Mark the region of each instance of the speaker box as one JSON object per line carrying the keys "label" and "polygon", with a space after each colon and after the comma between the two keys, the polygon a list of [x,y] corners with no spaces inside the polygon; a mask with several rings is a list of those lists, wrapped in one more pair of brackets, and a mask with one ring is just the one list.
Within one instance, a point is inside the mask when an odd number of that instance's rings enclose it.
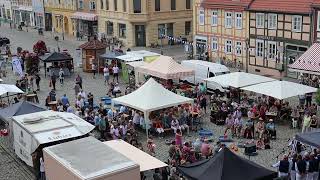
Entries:
{"label": "speaker box", "polygon": [[249,145],[245,145],[245,154],[251,156],[249,155],[254,155],[256,152],[256,145],[255,144],[251,144]]}

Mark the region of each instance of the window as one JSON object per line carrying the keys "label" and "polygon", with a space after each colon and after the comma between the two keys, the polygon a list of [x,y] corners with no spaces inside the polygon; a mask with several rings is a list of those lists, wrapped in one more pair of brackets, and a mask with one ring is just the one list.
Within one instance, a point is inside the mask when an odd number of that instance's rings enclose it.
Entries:
{"label": "window", "polygon": [[90,10],[95,10],[96,8],[95,1],[90,1]]}
{"label": "window", "polygon": [[264,14],[262,13],[256,13],[256,27],[259,28],[264,28]]}
{"label": "window", "polygon": [[199,12],[199,25],[204,25],[205,21],[205,14],[203,9],[200,9]]}
{"label": "window", "polygon": [[235,27],[238,29],[242,29],[242,13],[236,13],[235,16],[236,16]]}
{"label": "window", "polygon": [[268,58],[271,59],[276,59],[277,53],[277,47],[276,42],[269,41],[268,44]]}
{"label": "window", "polygon": [[158,38],[161,39],[163,35],[164,36],[166,33],[166,31],[165,24],[158,24]]}
{"label": "window", "polygon": [[256,40],[256,57],[263,57],[264,51],[264,41],[262,40]]}
{"label": "window", "polygon": [[176,0],[171,0],[171,10],[176,10]]}
{"label": "window", "polygon": [[123,0],[123,12],[126,12],[127,10],[127,3],[126,5],[127,1],[128,0]]}
{"label": "window", "polygon": [[268,14],[268,29],[276,29],[277,27],[277,14]]}
{"label": "window", "polygon": [[301,32],[302,28],[302,16],[292,16],[292,30],[295,32]]}
{"label": "window", "polygon": [[133,0],[134,13],[141,13],[141,0]]}
{"label": "window", "polygon": [[320,11],[318,11],[317,24],[318,22],[317,26],[317,30],[320,31]]}
{"label": "window", "polygon": [[107,22],[106,21],[106,25],[107,27],[106,26],[107,31],[107,35],[113,35],[113,22],[109,22],[111,21]]}
{"label": "window", "polygon": [[218,39],[214,37],[212,39],[211,47],[212,51],[217,51],[218,49]]}
{"label": "window", "polygon": [[225,27],[227,28],[231,28],[232,26],[232,12],[226,12],[225,15]]}
{"label": "window", "polygon": [[104,9],[104,4],[103,1],[105,0],[100,0],[100,9]]}
{"label": "window", "polygon": [[218,22],[218,11],[217,10],[213,10],[212,13],[212,18],[211,16],[212,20],[211,25],[213,26],[217,26]]}
{"label": "window", "polygon": [[79,7],[77,8],[82,9],[84,8],[84,4],[83,0],[79,0]]}
{"label": "window", "polygon": [[155,0],[155,11],[160,11],[160,0]]}
{"label": "window", "polygon": [[120,24],[119,22],[118,27],[119,27],[119,31],[118,34],[119,32],[119,37],[124,38],[126,38],[126,24]]}
{"label": "window", "polygon": [[226,54],[232,53],[232,41],[230,40],[226,40],[225,45],[225,53],[228,53]]}
{"label": "window", "polygon": [[114,0],[114,11],[117,11],[118,10],[118,6],[117,5],[118,0]]}
{"label": "window", "polygon": [[237,41],[236,44],[236,55],[239,56],[242,54],[242,43],[239,41]]}
{"label": "window", "polygon": [[186,9],[191,9],[191,0],[186,0]]}
{"label": "window", "polygon": [[167,32],[167,35],[173,37],[173,23],[168,23],[167,26],[167,30],[166,28]]}
{"label": "window", "polygon": [[186,21],[185,24],[185,34],[186,36],[190,35],[191,31],[191,21]]}
{"label": "window", "polygon": [[106,0],[106,5],[105,3],[106,9],[107,10],[109,10],[109,0]]}

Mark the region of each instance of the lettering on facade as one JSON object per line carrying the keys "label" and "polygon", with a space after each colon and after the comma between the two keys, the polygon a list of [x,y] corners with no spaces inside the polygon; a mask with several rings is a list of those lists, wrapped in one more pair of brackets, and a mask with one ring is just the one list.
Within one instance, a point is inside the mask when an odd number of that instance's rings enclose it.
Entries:
{"label": "lettering on facade", "polygon": [[275,37],[269,36],[256,36],[257,39],[259,39],[271,41],[275,41],[277,39]]}
{"label": "lettering on facade", "polygon": [[70,134],[63,134],[65,135],[61,135],[50,137],[47,138],[50,140],[50,141],[64,139],[72,137],[72,135]]}
{"label": "lettering on facade", "polygon": [[22,146],[26,147],[26,143],[23,138],[19,137],[19,142]]}

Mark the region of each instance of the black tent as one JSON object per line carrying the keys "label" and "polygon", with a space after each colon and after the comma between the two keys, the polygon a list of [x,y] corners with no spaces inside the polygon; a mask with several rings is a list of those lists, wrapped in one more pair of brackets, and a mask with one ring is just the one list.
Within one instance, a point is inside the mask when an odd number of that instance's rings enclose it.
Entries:
{"label": "black tent", "polygon": [[110,51],[112,52],[107,52],[104,54],[100,55],[100,57],[105,59],[108,60],[116,60],[118,56],[124,55],[124,53],[117,51]]}
{"label": "black tent", "polygon": [[198,162],[189,165],[183,166],[178,166],[178,171],[190,179],[195,180],[269,180],[275,178],[277,175],[277,173],[267,169],[249,160],[243,158],[231,152],[228,148],[224,148],[219,152],[211,159]]}
{"label": "black tent", "polygon": [[65,53],[55,52],[51,52],[53,53],[49,53],[39,57],[42,62],[43,60],[45,71],[45,75],[46,77],[47,67],[47,63],[63,62],[65,63],[70,62],[72,66],[72,70],[74,68],[73,65],[73,58]]}
{"label": "black tent", "polygon": [[27,114],[33,113],[35,112],[46,111],[46,109],[36,104],[30,102],[24,101],[20,102],[19,102],[3,109],[0,109],[0,119],[7,121],[10,117],[15,116]]}
{"label": "black tent", "polygon": [[319,148],[320,148],[320,131],[315,131],[317,132],[309,132],[297,134],[295,137],[296,140],[314,147]]}

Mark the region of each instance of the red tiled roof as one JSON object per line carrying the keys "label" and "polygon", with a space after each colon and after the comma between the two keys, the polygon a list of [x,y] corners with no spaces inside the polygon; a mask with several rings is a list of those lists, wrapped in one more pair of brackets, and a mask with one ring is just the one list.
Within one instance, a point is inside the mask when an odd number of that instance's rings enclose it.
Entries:
{"label": "red tiled roof", "polygon": [[300,13],[304,14],[312,12],[311,11],[311,6],[314,1],[315,0],[254,0],[251,5],[250,4],[249,10],[263,11],[278,12],[296,13]]}
{"label": "red tiled roof", "polygon": [[98,40],[91,40],[79,46],[81,49],[93,50],[98,49],[96,50],[101,49],[105,49],[106,47],[107,46],[100,41]]}
{"label": "red tiled roof", "polygon": [[204,7],[207,8],[219,8],[236,9],[243,9],[247,7],[250,3],[253,0],[202,0],[204,1],[200,4]]}
{"label": "red tiled roof", "polygon": [[320,6],[320,0],[314,0],[312,4],[312,6]]}

